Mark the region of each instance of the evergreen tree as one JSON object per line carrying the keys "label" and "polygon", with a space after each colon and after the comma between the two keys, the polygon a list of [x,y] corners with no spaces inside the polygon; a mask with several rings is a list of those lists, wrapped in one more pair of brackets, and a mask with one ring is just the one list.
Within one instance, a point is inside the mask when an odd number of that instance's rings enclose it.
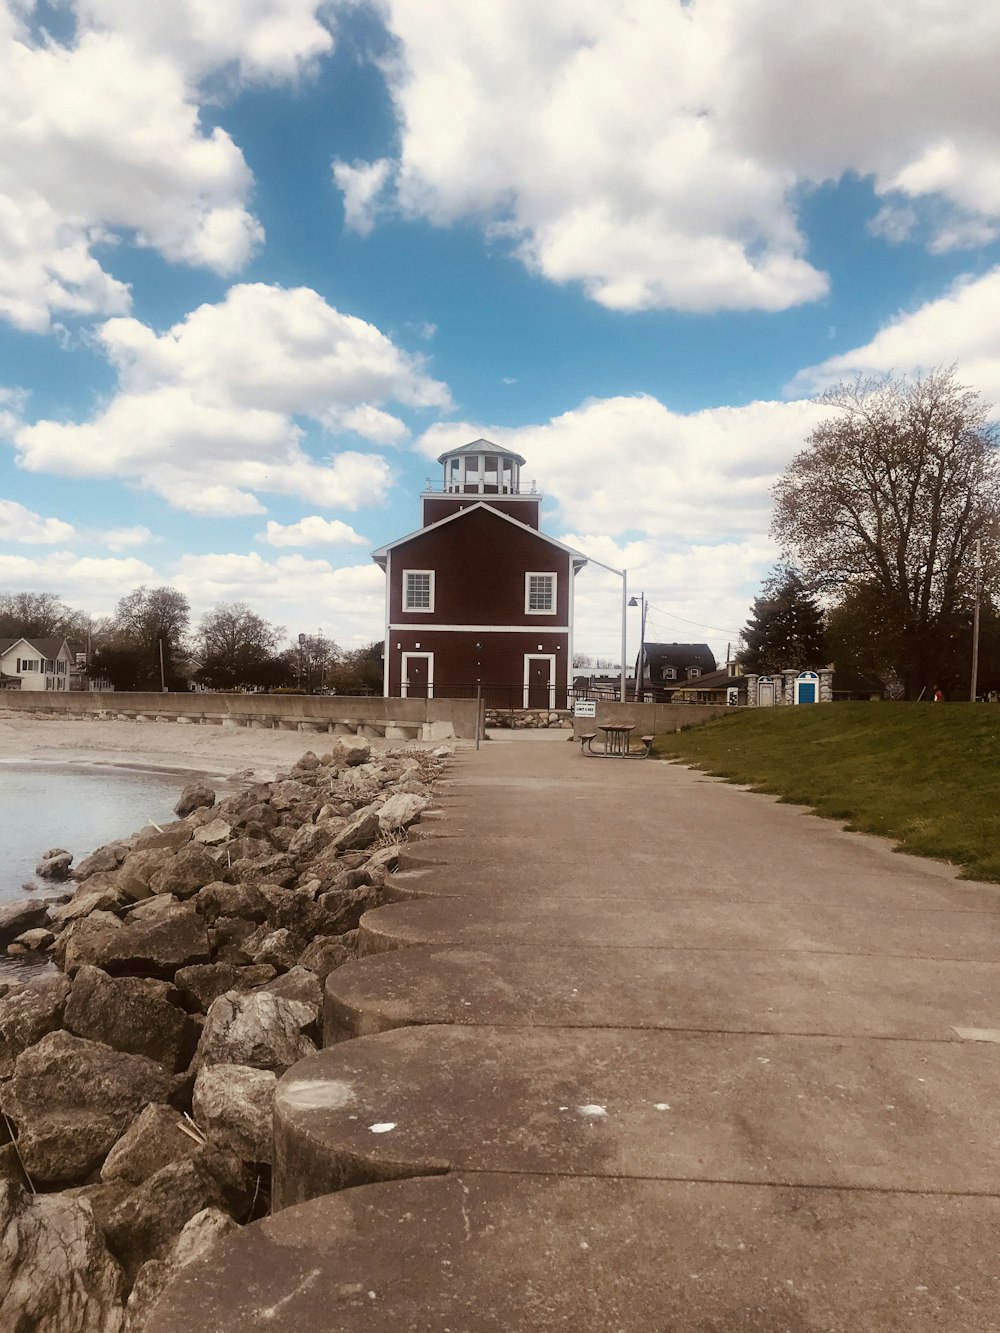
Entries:
{"label": "evergreen tree", "polygon": [[748,673],[766,674],[789,668],[816,669],[827,661],[822,611],[796,569],[788,564],[778,564],[764,582],[761,593],[755,600],[750,617],[742,635],[743,643],[739,658]]}

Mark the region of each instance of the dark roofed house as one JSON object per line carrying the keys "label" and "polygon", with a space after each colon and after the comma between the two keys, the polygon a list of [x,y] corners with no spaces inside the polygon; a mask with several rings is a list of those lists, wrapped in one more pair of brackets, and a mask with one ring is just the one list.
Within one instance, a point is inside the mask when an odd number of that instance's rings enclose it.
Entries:
{"label": "dark roofed house", "polygon": [[731,662],[729,665],[678,683],[668,691],[670,701],[715,704],[726,704],[731,702],[729,692],[734,689],[738,691],[737,698],[740,705],[747,702],[747,682],[740,668]]}
{"label": "dark roofed house", "polygon": [[641,679],[644,698],[651,695],[654,700],[666,699],[678,684],[696,680],[717,670],[717,664],[709,645],[702,643],[647,643],[643,645],[641,657],[637,665],[637,677]]}

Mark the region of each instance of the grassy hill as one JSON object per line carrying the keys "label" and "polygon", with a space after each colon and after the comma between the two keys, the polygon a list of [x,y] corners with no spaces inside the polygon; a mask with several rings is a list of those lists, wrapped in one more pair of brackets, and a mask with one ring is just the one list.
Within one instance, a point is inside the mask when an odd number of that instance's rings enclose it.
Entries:
{"label": "grassy hill", "polygon": [[845,703],[819,706],[742,710],[686,731],[656,737],[654,753],[778,796],[783,801],[810,806],[820,815],[845,822],[847,828],[891,837],[902,851],[939,858],[963,867],[963,876],[1000,882],[1000,704]]}

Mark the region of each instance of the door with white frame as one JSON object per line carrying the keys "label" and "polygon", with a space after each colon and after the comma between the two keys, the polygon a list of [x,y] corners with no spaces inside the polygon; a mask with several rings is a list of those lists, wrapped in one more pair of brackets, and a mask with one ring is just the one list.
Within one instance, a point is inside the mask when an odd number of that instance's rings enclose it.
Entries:
{"label": "door with white frame", "polygon": [[524,654],[524,708],[555,709],[555,700],[556,655],[552,654]]}
{"label": "door with white frame", "polygon": [[818,673],[810,671],[802,671],[795,681],[794,690],[794,704],[812,704],[818,702],[818,696],[819,680]]}
{"label": "door with white frame", "polygon": [[757,707],[772,707],[775,703],[775,685],[773,679],[768,676],[763,676],[758,679],[757,686]]}
{"label": "door with white frame", "polygon": [[434,674],[434,654],[429,652],[403,652],[401,667],[401,698],[433,698]]}

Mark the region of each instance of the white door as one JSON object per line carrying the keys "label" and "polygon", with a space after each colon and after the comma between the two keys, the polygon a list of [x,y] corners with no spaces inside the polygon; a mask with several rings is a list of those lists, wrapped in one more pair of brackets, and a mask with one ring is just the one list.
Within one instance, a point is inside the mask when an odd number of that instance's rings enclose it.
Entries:
{"label": "white door", "polygon": [[402,657],[401,698],[433,698],[433,667],[434,655],[430,653],[403,652]]}
{"label": "white door", "polygon": [[775,690],[773,680],[769,677],[762,677],[758,680],[757,689],[757,701],[758,707],[769,707],[774,705],[775,699]]}

